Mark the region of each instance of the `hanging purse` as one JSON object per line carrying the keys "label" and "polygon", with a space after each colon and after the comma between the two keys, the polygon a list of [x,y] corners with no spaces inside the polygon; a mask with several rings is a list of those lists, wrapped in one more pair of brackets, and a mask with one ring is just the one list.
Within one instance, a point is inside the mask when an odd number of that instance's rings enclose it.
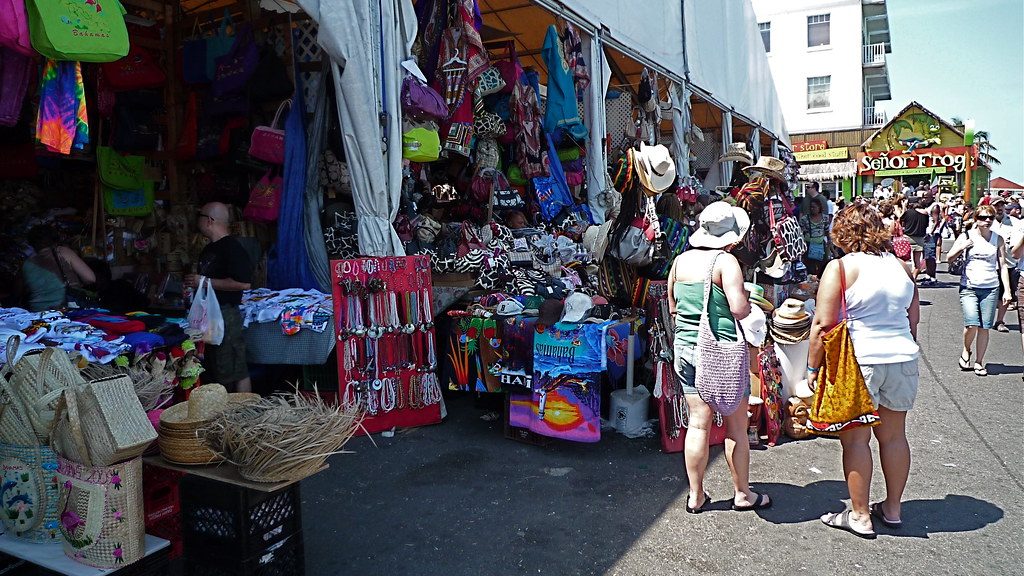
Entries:
{"label": "hanging purse", "polygon": [[249,89],[249,95],[254,102],[273,102],[289,98],[294,92],[294,84],[284,61],[277,53],[273,45],[265,44],[259,51],[259,59],[258,64],[250,80]]}
{"label": "hanging purse", "polygon": [[881,421],[855,355],[854,345],[848,327],[849,314],[847,309],[845,271],[841,258],[838,266],[842,286],[840,291],[842,320],[823,337],[824,358],[817,377],[808,423],[808,429],[819,435],[837,435],[842,432],[860,426],[877,426]]}
{"label": "hanging purse", "polygon": [[232,33],[236,33],[233,18],[229,9],[225,7],[223,17],[217,33],[213,36],[204,39],[205,65],[205,82],[210,82],[214,80],[216,76],[217,66],[217,60],[230,52],[235,43],[234,38],[229,32],[229,27]]}
{"label": "hanging purse", "polygon": [[401,95],[402,113],[408,118],[419,121],[440,120],[448,116],[448,108],[443,98],[437,91],[421,82],[413,76],[406,76],[402,85]]}
{"label": "hanging purse", "polygon": [[503,136],[507,133],[508,128],[504,121],[496,114],[482,109],[474,114],[474,128],[477,135],[482,138],[499,138]]}
{"label": "hanging purse", "polygon": [[215,60],[216,66],[212,86],[212,91],[215,97],[222,97],[229,94],[235,94],[243,92],[257,68],[259,61],[259,51],[255,43],[252,27],[245,23],[236,35],[230,51],[221,57]]}
{"label": "hanging purse", "polygon": [[894,254],[900,259],[906,261],[910,261],[912,252],[912,244],[910,240],[905,234],[904,230],[901,224],[897,221],[894,225],[894,229],[891,243]]}
{"label": "hanging purse", "polygon": [[19,53],[24,56],[32,56],[35,52],[32,48],[25,5],[24,0],[0,0],[0,46]]}
{"label": "hanging purse", "polygon": [[250,156],[272,164],[283,165],[285,156],[285,130],[279,127],[282,115],[286,107],[291,105],[291,100],[286,100],[279,105],[271,126],[259,126],[253,131],[249,151]]}
{"label": "hanging purse", "polygon": [[501,171],[495,169],[492,171],[493,181],[493,204],[495,209],[502,210],[523,210],[526,206],[524,199],[516,189],[509,183],[507,179]]}
{"label": "hanging purse", "polygon": [[283,186],[283,178],[272,168],[266,172],[253,188],[243,213],[245,219],[255,222],[269,223],[277,220],[279,215],[281,193]]}
{"label": "hanging purse", "polygon": [[153,54],[137,45],[133,45],[127,56],[114,62],[102,64],[102,68],[106,84],[112,91],[125,91],[158,88],[163,86],[166,81],[166,76]]}
{"label": "hanging purse", "polygon": [[767,207],[769,214],[770,226],[775,244],[782,252],[784,258],[790,262],[798,262],[807,251],[807,245],[798,222],[784,212],[781,218],[776,217],[775,201],[769,201]]}
{"label": "hanging purse", "polygon": [[26,6],[32,46],[41,54],[52,60],[102,63],[115,61],[129,54],[129,37],[124,17],[126,10],[117,1],[103,11],[95,0],[90,5],[82,0],[26,0]]}
{"label": "hanging purse", "polygon": [[696,352],[695,385],[699,395],[713,410],[727,416],[733,414],[747,397],[749,386],[749,351],[739,323],[734,319],[737,341],[729,342],[718,340],[711,328],[708,311],[715,260],[723,253],[719,251],[711,260],[705,276],[702,311],[699,325]]}

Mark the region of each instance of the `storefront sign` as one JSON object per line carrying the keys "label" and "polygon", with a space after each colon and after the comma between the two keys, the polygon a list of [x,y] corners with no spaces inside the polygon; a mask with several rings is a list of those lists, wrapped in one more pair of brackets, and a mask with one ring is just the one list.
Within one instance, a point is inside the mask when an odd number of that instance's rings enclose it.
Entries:
{"label": "storefront sign", "polygon": [[795,159],[799,162],[826,160],[847,159],[849,155],[847,147],[835,148],[815,150],[794,153]]}
{"label": "storefront sign", "polygon": [[934,174],[943,173],[947,170],[944,166],[939,168],[920,168],[912,169],[890,170],[881,170],[874,173],[875,176],[904,176],[926,174]]}
{"label": "storefront sign", "polygon": [[825,140],[813,140],[793,144],[793,152],[797,154],[805,152],[824,150],[828,148],[828,142]]}
{"label": "storefront sign", "polygon": [[957,173],[963,172],[966,165],[965,155],[969,149],[965,147],[944,148],[919,150],[911,152],[892,151],[888,152],[875,152],[859,153],[857,165],[858,175],[870,175],[887,171],[921,170],[913,173],[945,172],[948,168]]}

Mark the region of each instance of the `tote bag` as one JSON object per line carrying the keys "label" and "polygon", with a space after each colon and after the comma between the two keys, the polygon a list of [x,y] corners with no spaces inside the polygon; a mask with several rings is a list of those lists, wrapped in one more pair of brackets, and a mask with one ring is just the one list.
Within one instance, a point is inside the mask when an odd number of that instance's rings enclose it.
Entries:
{"label": "tote bag", "polygon": [[40,53],[50,59],[57,60],[101,63],[119,60],[129,54],[129,38],[124,19],[125,10],[118,0],[94,0],[91,4],[81,0],[26,0],[32,46]]}
{"label": "tote bag", "polygon": [[280,204],[283,180],[280,174],[275,174],[275,170],[268,170],[253,188],[246,206],[243,212],[243,218],[255,222],[269,223],[277,220],[280,212]]}
{"label": "tote bag", "polygon": [[4,47],[29,57],[35,53],[31,44],[27,17],[24,0],[0,0],[0,47]]}
{"label": "tote bag", "polygon": [[738,342],[727,342],[718,340],[711,329],[708,310],[715,261],[722,252],[718,252],[712,259],[705,276],[703,302],[698,334],[695,383],[699,396],[715,411],[727,417],[735,412],[746,398],[749,385],[749,352],[739,323],[734,320]]}
{"label": "tote bag", "polygon": [[847,324],[849,318],[845,296],[846,287],[844,265],[840,262],[842,321],[824,336],[824,360],[819,371],[807,427],[811,432],[821,435],[837,435],[842,432],[860,426],[877,426],[881,421],[855,356],[853,343]]}

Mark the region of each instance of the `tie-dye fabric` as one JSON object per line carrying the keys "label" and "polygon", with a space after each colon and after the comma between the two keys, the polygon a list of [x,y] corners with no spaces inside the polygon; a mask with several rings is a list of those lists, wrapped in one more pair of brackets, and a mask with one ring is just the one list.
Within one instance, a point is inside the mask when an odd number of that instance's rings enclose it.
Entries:
{"label": "tie-dye fabric", "polygon": [[69,155],[73,149],[82,150],[89,141],[89,130],[83,78],[79,62],[47,60],[43,67],[40,83],[40,99],[36,137],[37,141],[47,147],[50,151]]}

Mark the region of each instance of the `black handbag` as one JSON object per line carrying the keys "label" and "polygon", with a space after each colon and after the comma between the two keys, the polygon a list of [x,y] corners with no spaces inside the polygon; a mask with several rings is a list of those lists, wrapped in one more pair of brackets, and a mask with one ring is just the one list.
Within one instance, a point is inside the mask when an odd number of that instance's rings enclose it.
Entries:
{"label": "black handbag", "polygon": [[251,100],[255,102],[277,102],[291,97],[294,92],[294,86],[285,64],[272,45],[266,44],[260,50],[260,58],[259,63],[249,83]]}

